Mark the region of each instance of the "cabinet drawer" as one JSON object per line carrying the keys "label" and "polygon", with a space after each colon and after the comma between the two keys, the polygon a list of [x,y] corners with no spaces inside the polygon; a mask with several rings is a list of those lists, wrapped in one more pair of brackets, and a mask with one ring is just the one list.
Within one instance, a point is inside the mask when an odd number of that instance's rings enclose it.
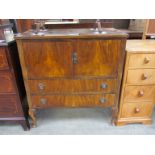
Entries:
{"label": "cabinet drawer", "polygon": [[134,70],[128,70],[127,80],[127,84],[155,84],[155,69],[138,69]]}
{"label": "cabinet drawer", "polygon": [[130,103],[124,103],[122,108],[121,117],[125,118],[130,117],[150,117],[152,113],[153,105],[153,103],[151,102],[146,102],[132,103],[128,102]]}
{"label": "cabinet drawer", "polygon": [[155,85],[148,85],[146,86],[126,86],[124,93],[124,101],[130,102],[129,101],[135,102],[140,101],[153,101],[151,102],[155,101]]}
{"label": "cabinet drawer", "polygon": [[61,106],[66,107],[92,107],[96,106],[101,107],[106,107],[114,105],[115,99],[115,94],[107,94],[105,95],[46,95],[44,96],[34,95],[30,98],[32,98],[32,104],[34,108],[40,108],[57,107]]}
{"label": "cabinet drawer", "polygon": [[13,83],[11,73],[10,73],[6,71],[4,72],[0,72],[0,93],[15,93],[15,89]]}
{"label": "cabinet drawer", "polygon": [[155,68],[155,54],[133,54],[130,56],[129,63],[129,68]]}
{"label": "cabinet drawer", "polygon": [[32,93],[64,93],[81,92],[109,92],[107,93],[111,92],[115,92],[116,88],[116,80],[114,79],[104,79],[106,80],[100,79],[80,79],[82,80],[76,79],[61,79],[57,80],[29,80],[29,84],[31,92]]}
{"label": "cabinet drawer", "polygon": [[15,95],[0,95],[0,117],[10,117],[20,115],[21,111],[19,111],[19,108],[17,103],[17,99]]}
{"label": "cabinet drawer", "polygon": [[6,54],[5,48],[0,48],[0,70],[3,69],[8,69],[9,67],[7,59]]}

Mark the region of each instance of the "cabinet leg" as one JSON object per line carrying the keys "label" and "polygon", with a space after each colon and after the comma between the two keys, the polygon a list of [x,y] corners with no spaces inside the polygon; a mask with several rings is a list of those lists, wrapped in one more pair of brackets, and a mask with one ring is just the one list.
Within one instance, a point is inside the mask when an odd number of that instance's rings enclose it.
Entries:
{"label": "cabinet leg", "polygon": [[32,121],[32,126],[33,128],[36,127],[36,110],[34,109],[29,109],[29,116],[31,117]]}
{"label": "cabinet leg", "polygon": [[30,130],[30,126],[28,120],[22,120],[20,123],[24,130],[25,131],[26,131]]}

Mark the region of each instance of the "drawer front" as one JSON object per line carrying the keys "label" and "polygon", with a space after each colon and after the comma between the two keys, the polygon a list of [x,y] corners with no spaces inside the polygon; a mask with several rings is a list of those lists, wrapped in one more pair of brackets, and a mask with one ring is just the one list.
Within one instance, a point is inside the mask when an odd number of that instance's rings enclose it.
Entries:
{"label": "drawer front", "polygon": [[151,102],[146,102],[132,103],[128,102],[130,103],[124,103],[122,108],[121,117],[125,118],[130,117],[150,117],[152,113],[153,107],[153,103]]}
{"label": "drawer front", "polygon": [[105,95],[46,95],[44,96],[34,95],[30,98],[32,98],[32,104],[34,108],[40,108],[57,107],[61,106],[66,107],[95,107],[93,106],[100,107],[108,107],[114,105],[115,99],[115,94],[107,94]]}
{"label": "drawer front", "polygon": [[0,48],[0,70],[3,69],[8,69],[9,67],[7,59],[6,54],[5,48]]}
{"label": "drawer front", "polygon": [[155,68],[155,54],[133,54],[130,56],[129,63],[129,68]]}
{"label": "drawer front", "polygon": [[127,80],[127,84],[155,84],[155,69],[138,69],[134,70],[128,70]]}
{"label": "drawer front", "polygon": [[116,88],[116,80],[114,79],[104,79],[106,80],[100,79],[82,79],[84,80],[74,79],[76,80],[71,79],[67,80],[68,79],[61,79],[57,80],[29,80],[29,84],[31,92],[32,93],[62,93],[83,92],[104,92],[108,93],[111,92],[115,92]]}
{"label": "drawer front", "polygon": [[144,101],[150,101],[154,102],[155,100],[155,85],[148,85],[146,86],[127,86],[125,87],[124,96],[124,101],[126,102],[133,101],[131,102]]}
{"label": "drawer front", "polygon": [[0,117],[7,117],[18,116],[21,114],[21,110],[20,112],[17,102],[17,99],[15,95],[0,95]]}
{"label": "drawer front", "polygon": [[13,80],[11,74],[12,73],[6,72],[0,72],[0,93],[15,93],[15,89],[13,84]]}

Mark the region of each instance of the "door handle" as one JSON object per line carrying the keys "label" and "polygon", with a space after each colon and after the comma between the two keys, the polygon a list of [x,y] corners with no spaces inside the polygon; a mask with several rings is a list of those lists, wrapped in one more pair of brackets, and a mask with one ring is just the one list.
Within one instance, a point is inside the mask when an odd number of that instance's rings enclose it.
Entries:
{"label": "door handle", "polygon": [[73,64],[77,64],[78,62],[77,53],[75,51],[72,55],[72,60]]}

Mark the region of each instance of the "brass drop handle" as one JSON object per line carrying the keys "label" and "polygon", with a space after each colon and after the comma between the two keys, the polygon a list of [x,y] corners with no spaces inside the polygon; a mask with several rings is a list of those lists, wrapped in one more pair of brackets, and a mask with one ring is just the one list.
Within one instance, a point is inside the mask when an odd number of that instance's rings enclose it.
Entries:
{"label": "brass drop handle", "polygon": [[142,74],[142,80],[146,80],[148,78],[146,74]]}
{"label": "brass drop handle", "polygon": [[107,84],[102,83],[100,86],[101,89],[106,89],[107,88]]}
{"label": "brass drop handle", "polygon": [[77,54],[75,51],[72,55],[72,60],[73,64],[77,64],[78,63],[78,59]]}
{"label": "brass drop handle", "polygon": [[150,62],[150,59],[146,57],[145,56],[144,63],[146,64]]}
{"label": "brass drop handle", "polygon": [[140,97],[144,95],[144,91],[142,90],[141,89],[138,93],[139,98]]}
{"label": "brass drop handle", "polygon": [[38,87],[40,90],[44,90],[45,89],[45,85],[42,83],[40,83],[39,82]]}
{"label": "brass drop handle", "polygon": [[40,103],[44,105],[47,104],[47,99],[43,98],[41,98],[40,101]]}
{"label": "brass drop handle", "polygon": [[135,108],[135,113],[139,113],[140,111],[140,109],[139,108]]}
{"label": "brass drop handle", "polygon": [[104,98],[100,98],[100,103],[102,104],[106,102],[106,99]]}

